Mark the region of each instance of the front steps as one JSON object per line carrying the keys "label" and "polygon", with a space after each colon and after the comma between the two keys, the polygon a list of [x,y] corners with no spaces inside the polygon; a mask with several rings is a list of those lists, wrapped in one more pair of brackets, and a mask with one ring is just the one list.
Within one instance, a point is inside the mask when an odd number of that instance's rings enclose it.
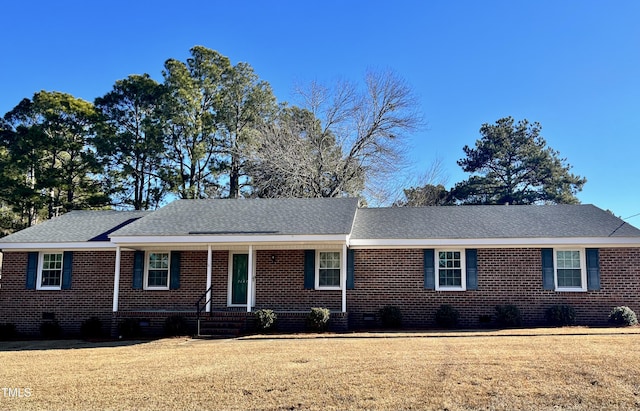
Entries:
{"label": "front steps", "polygon": [[250,317],[245,312],[212,312],[210,313],[203,313],[197,323],[197,332],[196,337],[201,338],[234,338],[248,331],[248,320]]}

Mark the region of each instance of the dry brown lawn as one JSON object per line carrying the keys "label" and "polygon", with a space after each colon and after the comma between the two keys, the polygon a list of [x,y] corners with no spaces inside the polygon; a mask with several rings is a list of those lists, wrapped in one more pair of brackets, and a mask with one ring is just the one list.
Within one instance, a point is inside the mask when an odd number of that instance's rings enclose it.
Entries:
{"label": "dry brown lawn", "polygon": [[[86,343],[78,341],[0,343],[0,409],[136,409],[140,410],[181,409],[468,409],[476,410],[551,409],[640,409],[640,328],[608,329],[563,328],[474,332],[428,333],[373,333],[334,335],[261,336],[227,340],[195,340],[180,338],[134,343]],[[21,397],[6,389],[22,388]]]}

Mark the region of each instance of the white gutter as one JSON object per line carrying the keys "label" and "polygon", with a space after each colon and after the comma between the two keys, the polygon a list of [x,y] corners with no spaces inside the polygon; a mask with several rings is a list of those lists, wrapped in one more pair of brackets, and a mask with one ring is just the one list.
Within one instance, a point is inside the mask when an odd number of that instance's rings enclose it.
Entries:
{"label": "white gutter", "polygon": [[0,249],[3,250],[26,251],[39,251],[45,249],[73,249],[96,250],[116,250],[117,245],[111,242],[105,242],[69,242],[47,243],[0,243]]}
{"label": "white gutter", "polygon": [[358,239],[351,238],[349,242],[350,248],[358,249],[373,248],[415,248],[453,246],[463,246],[481,248],[510,248],[517,247],[522,248],[526,247],[561,246],[587,246],[601,248],[628,247],[640,247],[640,238],[634,237],[572,237],[568,238],[501,238],[467,239]]}

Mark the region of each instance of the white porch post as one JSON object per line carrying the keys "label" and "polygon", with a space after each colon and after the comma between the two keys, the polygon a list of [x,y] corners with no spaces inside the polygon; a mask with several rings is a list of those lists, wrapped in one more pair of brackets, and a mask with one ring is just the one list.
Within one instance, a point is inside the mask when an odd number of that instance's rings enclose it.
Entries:
{"label": "white porch post", "polygon": [[347,246],[345,242],[342,249],[341,270],[342,275],[341,278],[342,302],[342,312],[346,314],[347,308],[347,302],[346,293],[347,283],[346,279],[347,275]]}
{"label": "white porch post", "polygon": [[253,296],[252,297],[253,273],[253,246],[250,244],[248,252],[248,262],[247,285],[247,312],[253,311],[251,305]]}
{"label": "white porch post", "polygon": [[207,270],[206,277],[207,275],[206,284],[207,289],[206,294],[206,305],[205,309],[207,313],[211,311],[211,295],[212,273],[212,249],[211,245],[208,245],[207,262]]}
{"label": "white porch post", "polygon": [[115,264],[114,281],[113,304],[113,312],[118,312],[119,288],[120,276],[121,254],[121,250],[120,246],[117,246],[116,249]]}

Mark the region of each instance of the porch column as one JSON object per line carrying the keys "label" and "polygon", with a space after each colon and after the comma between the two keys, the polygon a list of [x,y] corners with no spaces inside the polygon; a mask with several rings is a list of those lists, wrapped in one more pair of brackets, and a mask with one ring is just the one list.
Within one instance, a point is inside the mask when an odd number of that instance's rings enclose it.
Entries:
{"label": "porch column", "polygon": [[347,272],[347,246],[345,242],[342,249],[341,268],[341,279],[342,301],[342,311],[344,314],[347,310],[347,305],[346,290],[347,286],[346,282]]}
{"label": "porch column", "polygon": [[119,288],[120,276],[121,254],[121,250],[120,246],[116,246],[115,266],[114,281],[113,304],[112,312],[118,312]]}
{"label": "porch column", "polygon": [[248,258],[247,293],[247,312],[252,312],[251,305],[252,299],[253,267],[253,248],[250,244],[248,252]]}
{"label": "porch column", "polygon": [[208,245],[207,261],[206,286],[206,305],[205,309],[207,313],[211,311],[211,295],[212,273],[212,249],[211,245]]}

